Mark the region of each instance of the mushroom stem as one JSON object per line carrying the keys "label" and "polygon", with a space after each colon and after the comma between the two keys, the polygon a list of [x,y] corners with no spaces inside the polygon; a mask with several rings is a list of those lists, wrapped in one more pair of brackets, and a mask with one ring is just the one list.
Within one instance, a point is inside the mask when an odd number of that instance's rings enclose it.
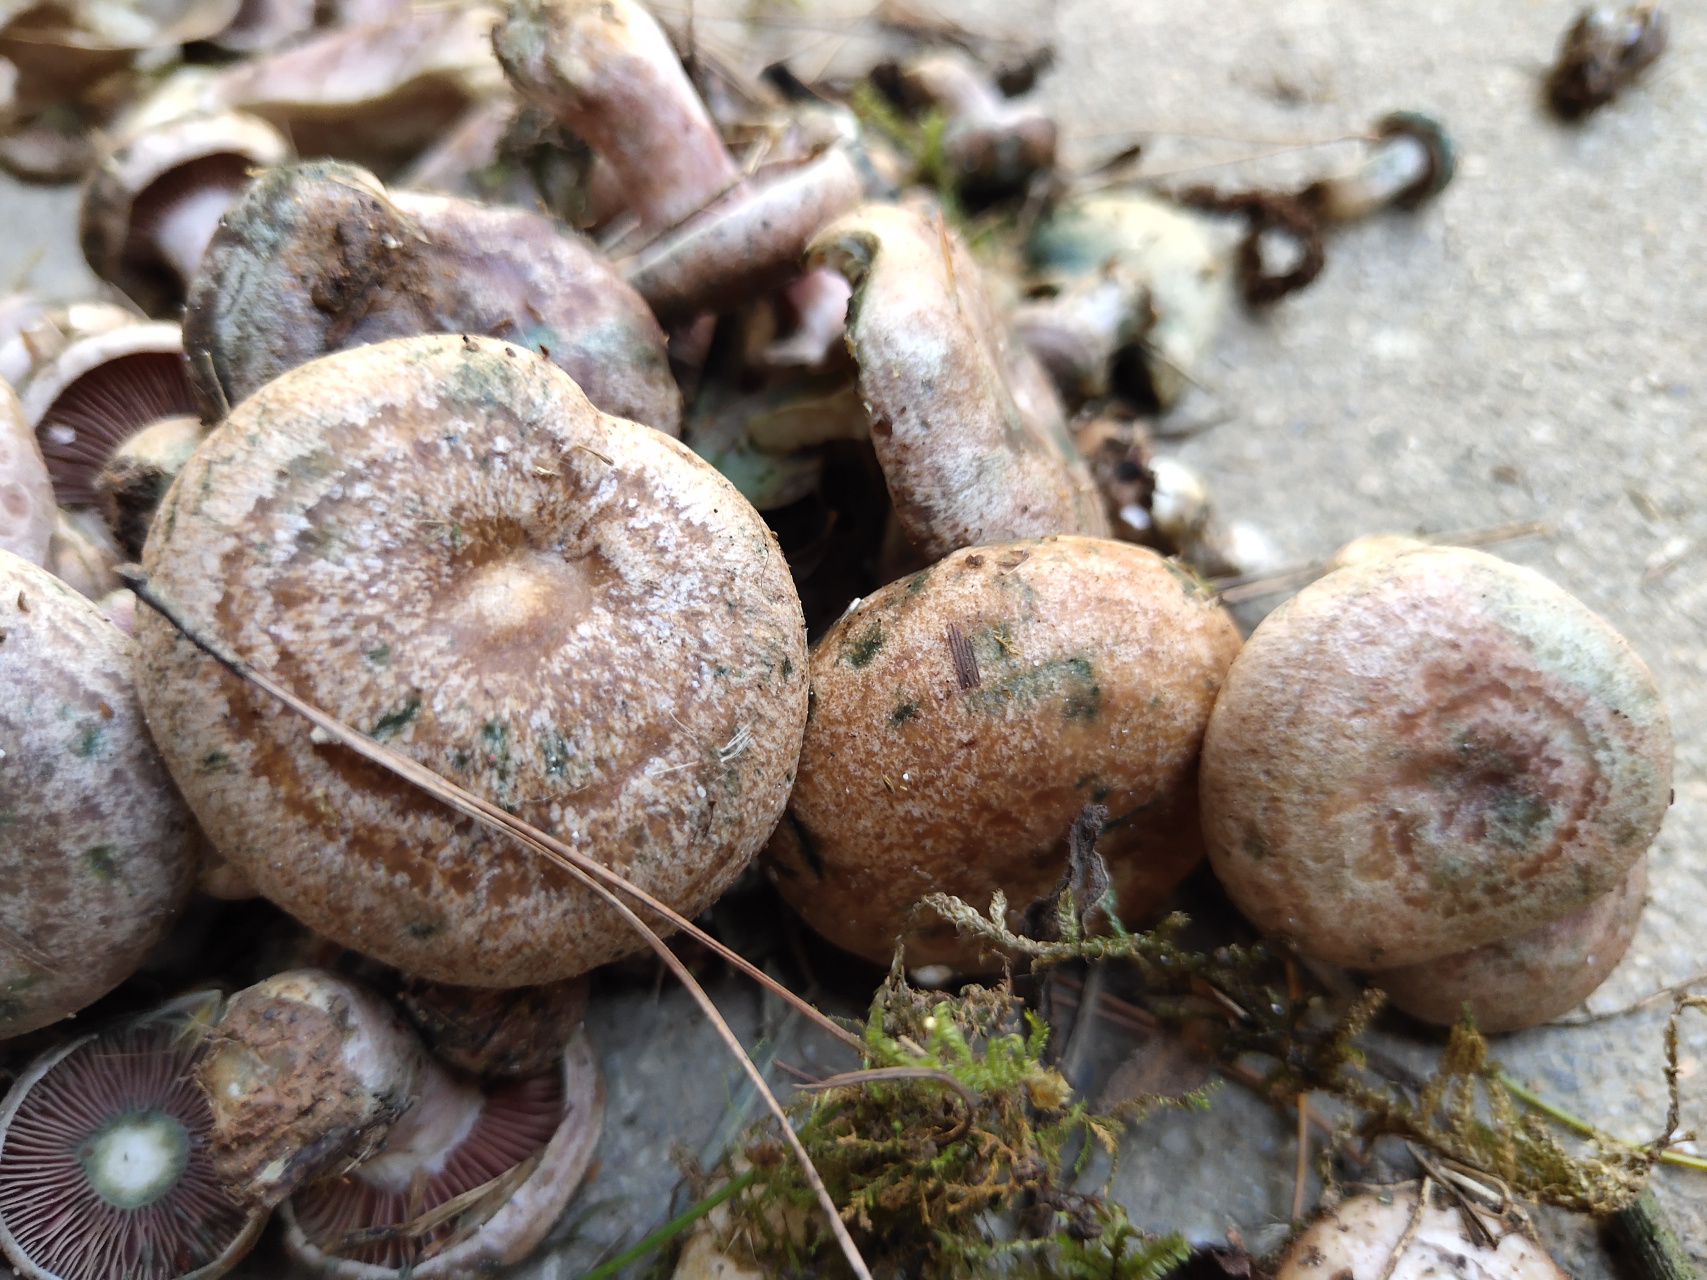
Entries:
{"label": "mushroom stem", "polygon": [[1430,164],[1429,151],[1418,138],[1397,134],[1376,145],[1355,172],[1325,184],[1324,212],[1331,221],[1348,221],[1358,219],[1390,204],[1399,194],[1425,177]]}
{"label": "mushroom stem", "polygon": [[457,1079],[430,1057],[422,1056],[418,1079],[419,1095],[415,1102],[392,1126],[378,1152],[351,1173],[384,1191],[404,1193],[420,1173],[435,1174],[442,1169],[448,1157],[471,1133],[486,1104],[481,1089]]}
{"label": "mushroom stem", "polygon": [[1354,221],[1386,207],[1412,208],[1435,195],[1450,182],[1454,165],[1452,141],[1442,126],[1432,118],[1413,112],[1397,112],[1381,120],[1377,127],[1377,140],[1361,164],[1353,173],[1316,183],[1303,194],[1327,222]]}
{"label": "mushroom stem", "polygon": [[235,201],[238,191],[224,186],[208,186],[188,190],[161,213],[154,234],[157,250],[187,288],[223,215]]}
{"label": "mushroom stem", "polygon": [[647,11],[631,0],[521,0],[492,35],[499,61],[520,93],[583,137],[615,169],[634,211],[655,230],[672,226],[739,181],[741,174],[661,27]]}
{"label": "mushroom stem", "polygon": [[[217,1047],[198,1069],[197,1078],[212,1107],[211,1145],[216,1169],[229,1191],[246,1204],[273,1208],[304,1182],[359,1162],[383,1143],[396,1123],[425,1097],[452,1097],[415,1035],[377,995],[348,980],[318,969],[281,973],[237,994],[228,1004],[216,1030]],[[429,1112],[414,1116],[400,1141],[406,1144],[434,1130]]]}

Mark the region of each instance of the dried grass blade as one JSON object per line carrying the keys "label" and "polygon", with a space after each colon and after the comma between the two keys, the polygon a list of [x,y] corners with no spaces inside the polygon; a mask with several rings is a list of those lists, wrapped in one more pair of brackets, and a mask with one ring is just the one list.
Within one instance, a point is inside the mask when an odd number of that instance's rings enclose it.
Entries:
{"label": "dried grass blade", "polygon": [[683,927],[785,997],[846,1038],[852,1038],[823,1015],[678,914],[598,863],[562,846],[528,824],[442,778],[407,757],[381,746],[299,697],[188,626],[149,586],[147,575],[137,570],[120,573],[138,599],[159,613],[192,643],[241,679],[263,690],[340,742],[469,816],[514,836],[546,855],[597,893],[639,933],[687,989],[770,1108],[827,1217],[841,1250],[858,1280],[873,1280],[818,1172],[773,1092],[707,993],[662,938],[600,880],[614,881],[616,886]]}

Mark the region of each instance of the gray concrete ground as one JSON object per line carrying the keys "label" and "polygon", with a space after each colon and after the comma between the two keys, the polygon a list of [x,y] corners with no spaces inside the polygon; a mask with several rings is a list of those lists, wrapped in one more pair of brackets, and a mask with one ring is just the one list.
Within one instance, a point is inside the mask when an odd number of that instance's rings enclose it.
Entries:
{"label": "gray concrete ground", "polygon": [[[1060,61],[1044,87],[1063,119],[1069,161],[1083,164],[1133,139],[1147,142],[1144,171],[1223,181],[1287,181],[1345,162],[1353,147],[1285,148],[1356,133],[1390,108],[1423,108],[1447,121],[1462,147],[1459,179],[1436,205],[1336,232],[1317,284],[1263,314],[1233,317],[1202,374],[1230,417],[1178,447],[1208,477],[1221,510],[1264,531],[1284,561],[1317,559],[1362,532],[1460,529],[1543,519],[1553,532],[1501,551],[1548,574],[1618,625],[1656,672],[1678,734],[1676,801],[1653,853],[1651,901],[1633,951],[1590,1005],[1608,1011],[1707,968],[1707,457],[1707,235],[1701,198],[1707,165],[1707,2],[1675,2],[1673,47],[1646,83],[1579,127],[1557,125],[1539,107],[1538,80],[1573,9],[1565,0],[1328,3],[1324,0],[1225,0],[1215,5],[1142,0],[992,3],[960,13],[963,22],[1053,38]],[[703,1154],[737,1084],[681,992],[597,1003],[592,1020],[606,1052],[612,1099],[599,1173],[560,1232],[566,1239],[523,1273],[538,1280],[567,1280],[617,1238],[632,1239],[668,1215],[673,1142]],[[1237,1089],[1222,1090],[1209,1114],[1173,1114],[1151,1121],[1132,1138],[1115,1188],[1140,1222],[1218,1241],[1231,1226],[1261,1244],[1287,1217],[1294,1141],[1284,1123]],[[1633,1141],[1654,1135],[1665,1113],[1660,1058],[1664,1013],[1659,1007],[1615,1020],[1508,1036],[1496,1050],[1513,1071],[1564,1106]],[[0,283],[27,267],[38,287],[64,297],[84,292],[70,193],[0,188]],[[710,44],[796,54],[800,71],[859,56],[859,44],[816,24],[864,4],[767,8],[777,18],[750,36],[701,4],[698,25]],[[1657,1184],[1699,1262],[1707,1265],[1707,1175],[1667,1169]],[[1682,1037],[1686,1119],[1707,1128],[1707,1019],[1696,1019]],[[1584,1224],[1548,1219],[1562,1258],[1584,1280],[1606,1274],[1605,1256]],[[755,997],[733,985],[720,994],[749,1032],[759,1025]]]}

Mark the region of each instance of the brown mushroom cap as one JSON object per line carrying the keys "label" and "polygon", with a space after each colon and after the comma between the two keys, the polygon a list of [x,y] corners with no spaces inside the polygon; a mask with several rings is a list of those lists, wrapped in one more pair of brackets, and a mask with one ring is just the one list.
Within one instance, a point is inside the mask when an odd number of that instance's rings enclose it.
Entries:
{"label": "brown mushroom cap", "polygon": [[[783,809],[805,721],[806,658],[800,605],[773,535],[727,481],[669,437],[598,413],[563,373],[514,345],[442,336],[405,339],[330,356],[284,375],[253,395],[197,450],[157,515],[143,563],[187,617],[324,709],[612,866],[690,915],[713,900],[760,846]],[[339,749],[315,744],[306,723],[230,677],[152,615],[138,619],[144,697],[170,766],[213,844],[267,895],[313,928],[408,972],[459,985],[515,986],[566,978],[637,948],[630,928],[567,875]]]}
{"label": "brown mushroom cap", "polygon": [[1498,1245],[1492,1249],[1468,1239],[1459,1202],[1436,1186],[1430,1202],[1418,1212],[1418,1185],[1405,1184],[1349,1198],[1325,1214],[1294,1239],[1274,1272],[1275,1280],[1420,1280],[1424,1277],[1475,1276],[1482,1280],[1569,1280],[1541,1245],[1520,1231],[1502,1230],[1488,1221]]}
{"label": "brown mushroom cap", "polygon": [[662,332],[643,300],[590,244],[541,214],[414,192],[387,192],[369,172],[337,162],[321,161],[273,170],[256,181],[216,234],[186,308],[185,342],[204,417],[212,421],[284,371],[330,352],[418,333],[486,334],[534,349],[570,374],[599,409],[675,434],[679,429],[680,395],[669,371]]}
{"label": "brown mushroom cap", "polygon": [[811,715],[789,810],[766,851],[779,890],[813,927],[838,945],[882,963],[906,929],[908,964],[973,964],[976,952],[932,914],[906,925],[912,905],[929,892],[952,892],[982,910],[999,888],[1018,912],[1055,889],[1065,863],[1067,831],[1084,806],[1095,802],[1110,809],[1100,844],[1125,918],[1135,921],[1155,907],[1202,855],[1196,816],[1196,761],[1204,724],[1240,639],[1229,617],[1193,578],[1149,549],[1104,540],[1063,536],[965,550],[866,599],[837,622],[813,649]]}
{"label": "brown mushroom cap", "polygon": [[7,851],[0,876],[0,1039],[31,1031],[86,1006],[130,975],[165,932],[190,890],[195,871],[188,844],[189,820],[148,735],[132,684],[130,642],[95,606],[42,568],[0,550],[0,774],[0,837]]}
{"label": "brown mushroom cap", "polygon": [[453,1068],[480,1077],[520,1077],[551,1069],[562,1058],[563,1048],[584,1018],[590,983],[584,976],[555,983],[500,990],[460,987],[408,977],[394,998],[398,1006],[436,1058]]}
{"label": "brown mushroom cap", "polygon": [[1423,1021],[1447,1026],[1457,1022],[1467,1004],[1480,1030],[1493,1034],[1538,1025],[1564,1014],[1586,999],[1612,972],[1634,938],[1644,905],[1647,885],[1647,860],[1644,854],[1617,888],[1568,917],[1472,950],[1400,968],[1371,972],[1369,982],[1385,990],[1395,1006]]}
{"label": "brown mushroom cap", "polygon": [[34,434],[15,393],[8,384],[0,380],[0,548],[37,565],[44,563],[56,515],[53,489]]}
{"label": "brown mushroom cap", "polygon": [[[290,144],[274,126],[255,116],[229,111],[179,118],[142,131],[125,140],[106,156],[85,187],[80,216],[83,254],[96,274],[119,287],[151,315],[174,311],[181,305],[191,266],[224,209],[234,202],[253,171],[282,163],[290,156]],[[160,235],[171,213],[188,209],[192,223],[185,244],[186,233]]]}
{"label": "brown mushroom cap", "polygon": [[1673,739],[1660,696],[1645,665],[1606,622],[1543,576],[1475,550],[1427,547],[1353,564],[1310,585],[1260,624],[1234,663],[1205,739],[1202,770],[1203,825],[1214,869],[1236,904],[1258,927],[1323,961],[1355,967],[1392,968],[1470,949],[1568,916],[1616,887],[1653,839],[1669,801]]}
{"label": "brown mushroom cap", "polygon": [[946,224],[899,205],[866,205],[823,230],[809,250],[808,263],[837,270],[854,286],[847,321],[849,347],[859,365],[859,388],[871,414],[871,436],[907,538],[927,557],[939,558],[958,548],[1056,532],[1107,536],[1108,526],[1093,481],[1067,435],[1061,408],[1040,368],[1024,348],[1010,342],[982,280],[981,268]]}

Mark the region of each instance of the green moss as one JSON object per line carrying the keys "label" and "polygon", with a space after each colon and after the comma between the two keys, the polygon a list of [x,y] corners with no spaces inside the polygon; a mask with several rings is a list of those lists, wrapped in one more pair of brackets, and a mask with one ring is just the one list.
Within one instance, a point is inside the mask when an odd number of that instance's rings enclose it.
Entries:
{"label": "green moss", "polygon": [[897,728],[914,719],[919,715],[920,708],[918,702],[909,700],[898,703],[890,715],[889,722],[891,728]]}

